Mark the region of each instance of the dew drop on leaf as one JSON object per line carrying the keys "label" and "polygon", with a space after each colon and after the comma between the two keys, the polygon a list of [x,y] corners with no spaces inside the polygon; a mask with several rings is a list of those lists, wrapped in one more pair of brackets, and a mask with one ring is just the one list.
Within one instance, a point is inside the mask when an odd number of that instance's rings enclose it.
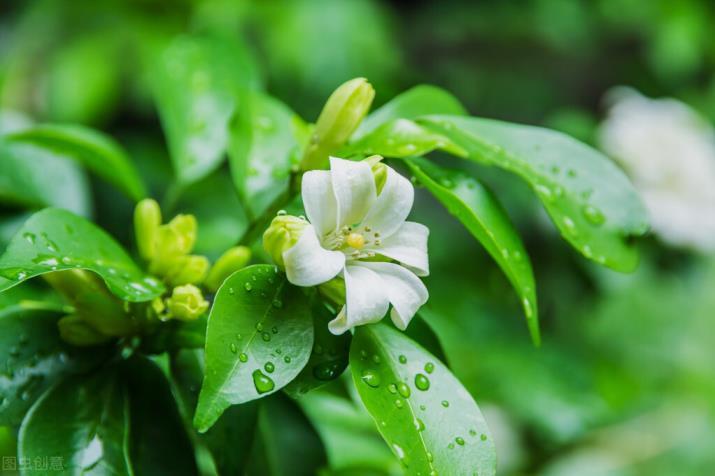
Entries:
{"label": "dew drop on leaf", "polygon": [[365,369],[362,373],[361,378],[364,383],[371,387],[375,388],[379,387],[380,383],[380,375],[375,372],[369,369]]}
{"label": "dew drop on leaf", "polygon": [[427,376],[423,375],[425,374],[418,373],[415,377],[415,387],[419,390],[423,391],[427,391],[430,387],[430,382]]}
{"label": "dew drop on leaf", "polygon": [[443,400],[441,403],[442,406],[446,408],[449,407],[449,402],[447,400]]}
{"label": "dew drop on leaf", "polygon": [[258,369],[254,371],[252,375],[255,388],[258,393],[261,394],[269,392],[274,389],[275,385],[272,379],[263,373],[261,370]]}
{"label": "dew drop on leaf", "polygon": [[242,362],[247,362],[248,358],[247,354],[243,353],[239,354],[239,360]]}
{"label": "dew drop on leaf", "polygon": [[430,362],[426,363],[424,368],[427,373],[430,374],[434,371],[434,364]]}
{"label": "dew drop on leaf", "polygon": [[268,362],[264,365],[264,370],[265,368],[266,372],[271,373],[275,370],[275,367],[273,363],[272,362]]}
{"label": "dew drop on leaf", "polygon": [[407,363],[407,359],[406,356],[402,355],[401,354],[398,358],[399,362],[403,364]]}
{"label": "dew drop on leaf", "polygon": [[237,345],[235,343],[231,343],[230,346],[230,351],[235,354],[237,353],[238,349],[237,350]]}
{"label": "dew drop on leaf", "polygon": [[407,398],[410,396],[411,392],[409,386],[403,382],[400,382],[397,386],[398,393],[399,393],[402,397]]}

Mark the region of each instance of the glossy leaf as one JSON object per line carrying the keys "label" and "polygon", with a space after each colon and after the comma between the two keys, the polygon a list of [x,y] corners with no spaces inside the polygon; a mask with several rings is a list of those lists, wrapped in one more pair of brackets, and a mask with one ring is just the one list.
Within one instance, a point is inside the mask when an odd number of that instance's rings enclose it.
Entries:
{"label": "glossy leaf", "polygon": [[349,351],[352,334],[348,332],[338,336],[334,335],[329,331],[328,324],[336,315],[321,302],[317,300],[313,304],[312,309],[314,328],[314,342],[309,361],[301,373],[284,389],[288,394],[296,398],[333,380],[337,379],[347,367]]}
{"label": "glossy leaf", "polygon": [[636,267],[638,260],[637,250],[629,243],[628,236],[644,234],[648,228],[647,214],[637,194],[623,172],[606,157],[597,151],[563,134],[545,129],[484,119],[447,116],[434,116],[420,120],[426,127],[444,136],[467,151],[467,159],[502,168],[516,174],[532,187],[563,236],[586,257],[617,270],[630,271]]}
{"label": "glossy leaf", "polygon": [[255,92],[248,96],[243,113],[238,115],[236,126],[232,133],[229,159],[234,182],[244,202],[254,217],[262,214],[276,198],[287,191],[291,168],[299,159],[300,148],[296,139],[297,129],[304,127],[301,119],[283,104],[267,95]]}
{"label": "glossy leaf", "polygon": [[8,142],[3,138],[0,142],[0,201],[4,205],[12,205],[30,208],[38,208],[53,206],[67,209],[84,216],[89,215],[90,205],[89,185],[86,176],[78,166],[65,158],[32,145]]}
{"label": "glossy leaf", "polygon": [[239,44],[215,38],[179,37],[165,50],[159,59],[153,79],[153,88],[159,114],[167,140],[175,172],[180,182],[187,183],[201,179],[217,168],[223,161],[229,141],[229,122],[236,112],[241,89],[256,88],[258,82],[256,70],[246,50]]}
{"label": "glossy leaf", "polygon": [[241,270],[226,279],[216,295],[208,321],[206,343],[206,370],[194,422],[200,432],[208,430],[227,407],[256,399],[275,392],[283,387],[296,377],[307,363],[313,343],[313,330],[309,302],[301,289],[288,284],[284,276],[278,273],[275,267],[267,265],[254,265]]}
{"label": "glossy leaf", "polygon": [[57,320],[64,315],[58,305],[46,305],[30,301],[26,301],[5,307],[0,312],[0,399],[0,425],[18,425],[29,408],[44,391],[59,379],[71,373],[80,372],[100,363],[105,352],[95,348],[90,351],[86,351],[67,345],[60,339],[57,327]]}
{"label": "glossy leaf", "polygon": [[319,471],[326,465],[327,459],[324,447],[316,430],[296,403],[284,395],[277,394],[260,402],[260,411],[257,435],[246,476],[311,476],[322,473]]}
{"label": "glossy leaf", "polygon": [[382,324],[357,327],[350,352],[351,372],[360,396],[368,411],[376,422],[378,429],[394,453],[400,460],[408,474],[478,474],[482,476],[495,475],[496,461],[494,445],[481,412],[468,392],[443,364],[400,332]]}
{"label": "glossy leaf", "polygon": [[26,129],[8,136],[7,140],[18,143],[25,143],[34,145],[52,152],[61,157],[75,160],[108,182],[116,186],[132,199],[139,200],[147,194],[140,177],[128,156],[121,146],[111,138],[100,132],[89,128],[77,125],[45,124]]}
{"label": "glossy leaf", "polygon": [[90,222],[65,210],[49,208],[36,213],[29,219],[17,233],[0,259],[0,276],[6,278],[5,282],[0,282],[0,291],[16,285],[30,278],[49,272],[79,268],[90,270],[100,275],[112,292],[122,299],[136,302],[147,301],[162,294],[164,286],[153,278],[144,274],[121,247],[104,231]]}
{"label": "glossy leaf", "polygon": [[412,119],[420,116],[438,114],[464,115],[466,111],[459,101],[450,93],[440,88],[429,85],[419,85],[400,94],[366,117],[352,138],[356,140],[370,133],[383,124],[398,119]]}
{"label": "glossy leaf", "polygon": [[442,168],[424,159],[409,159],[406,163],[417,180],[429,190],[469,231],[485,248],[505,273],[519,295],[533,341],[538,345],[540,341],[535,283],[531,263],[520,237],[510,221],[505,211],[492,192],[475,179],[459,171]]}

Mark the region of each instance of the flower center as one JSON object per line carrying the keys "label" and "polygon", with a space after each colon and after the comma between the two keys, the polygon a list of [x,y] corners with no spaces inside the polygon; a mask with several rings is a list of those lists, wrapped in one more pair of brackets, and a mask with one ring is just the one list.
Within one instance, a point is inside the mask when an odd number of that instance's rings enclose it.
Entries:
{"label": "flower center", "polygon": [[362,234],[353,232],[349,233],[345,239],[345,243],[349,246],[353,248],[358,250],[362,249],[365,245],[365,238]]}
{"label": "flower center", "polygon": [[[324,247],[329,249],[342,251],[348,255],[353,259],[360,259],[371,258],[375,256],[375,251],[372,251],[381,245],[380,233],[373,230],[368,226],[354,225],[356,226],[344,226],[340,229],[325,236],[322,241]],[[363,250],[368,244],[371,250]]]}

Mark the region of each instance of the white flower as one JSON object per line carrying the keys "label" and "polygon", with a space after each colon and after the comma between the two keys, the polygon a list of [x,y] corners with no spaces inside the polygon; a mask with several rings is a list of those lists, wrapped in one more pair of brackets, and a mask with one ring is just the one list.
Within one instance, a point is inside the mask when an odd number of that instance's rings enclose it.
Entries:
{"label": "white flower", "polygon": [[[288,281],[299,286],[315,286],[339,276],[344,277],[346,290],[346,304],[335,319],[329,323],[330,332],[339,335],[355,326],[380,321],[392,303],[391,318],[397,327],[404,330],[416,312],[428,300],[428,291],[418,276],[425,276],[429,273],[427,250],[428,228],[421,224],[405,221],[412,207],[414,196],[414,189],[411,182],[388,167],[384,186],[378,196],[371,166],[366,162],[356,162],[330,157],[331,171],[314,170],[305,173],[302,180],[302,196],[309,223],[294,246],[282,253]],[[378,259],[382,257],[401,263]]]}
{"label": "white flower", "polygon": [[681,102],[671,99],[651,100],[630,89],[620,88],[609,94],[612,104],[609,116],[601,126],[600,141],[602,148],[620,162],[643,198],[650,215],[653,230],[667,242],[703,251],[715,250],[715,131],[697,113]]}

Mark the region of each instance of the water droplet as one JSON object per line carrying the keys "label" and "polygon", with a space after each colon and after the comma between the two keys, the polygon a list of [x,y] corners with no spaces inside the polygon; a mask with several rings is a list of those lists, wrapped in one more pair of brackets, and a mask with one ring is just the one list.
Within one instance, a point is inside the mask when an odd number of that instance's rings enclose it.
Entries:
{"label": "water droplet", "polygon": [[441,403],[442,406],[446,408],[449,407],[449,402],[447,400],[443,400]]}
{"label": "water droplet", "polygon": [[404,407],[404,402],[400,399],[396,399],[394,403],[396,408],[401,409]]}
{"label": "water droplet", "polygon": [[274,372],[275,368],[274,364],[272,362],[268,362],[264,365],[264,370],[265,368],[266,372],[270,373]]}
{"label": "water droplet", "polygon": [[423,421],[419,418],[415,418],[414,422],[415,428],[418,432],[424,431],[425,429],[425,425]]}
{"label": "water droplet", "polygon": [[427,452],[427,455],[426,455],[429,462],[433,462],[434,461],[434,457],[432,453],[431,452]]}
{"label": "water droplet", "polygon": [[425,374],[418,373],[415,377],[415,384],[416,388],[422,391],[426,391],[428,390],[430,386],[430,382],[427,376],[423,375]]}
{"label": "water droplet", "polygon": [[461,437],[456,437],[455,440],[458,445],[463,446],[464,446],[465,442],[465,440]]}
{"label": "water droplet", "polygon": [[455,446],[453,442],[452,444],[451,441],[448,445],[449,450],[450,449],[454,449]]}
{"label": "water droplet", "polygon": [[271,331],[273,334],[277,334],[278,333],[278,329],[277,326],[273,326],[271,329]]}
{"label": "water droplet", "polygon": [[291,359],[292,360],[290,356],[285,356],[283,360],[284,360],[285,363],[291,363]]}
{"label": "water droplet", "polygon": [[31,244],[35,244],[36,237],[33,233],[27,232],[23,234],[23,237]]}
{"label": "water droplet", "polygon": [[283,305],[283,303],[282,301],[278,299],[274,299],[272,302],[273,307],[280,309]]}
{"label": "water droplet", "polygon": [[313,367],[313,374],[315,378],[319,380],[326,381],[336,378],[341,368],[341,361],[333,361],[321,363]]}
{"label": "water droplet", "polygon": [[380,375],[375,372],[369,369],[365,369],[362,373],[361,378],[364,383],[371,387],[375,388],[379,387],[380,383]]}
{"label": "water droplet", "polygon": [[595,207],[591,205],[586,205],[583,209],[583,213],[585,217],[591,224],[596,225],[602,225],[605,221],[605,216],[600,210]]}
{"label": "water droplet", "polygon": [[578,234],[575,223],[574,222],[570,217],[564,217],[562,221],[567,233],[573,237],[577,236]]}
{"label": "water droplet", "polygon": [[409,386],[403,382],[400,382],[397,386],[398,393],[399,393],[402,397],[407,398],[410,396],[411,392]]}
{"label": "water droplet", "polygon": [[469,433],[471,436],[476,436],[477,432],[473,429],[471,429],[470,428]]}
{"label": "water droplet", "polygon": [[255,326],[256,330],[260,332],[263,330],[263,324],[260,322],[258,322]]}
{"label": "water droplet", "polygon": [[261,335],[263,341],[268,342],[271,340],[271,335],[267,332],[263,332]]}
{"label": "water droplet", "polygon": [[483,433],[480,436],[480,440],[482,441],[486,441],[487,439],[487,435]]}
{"label": "water droplet", "polygon": [[577,172],[574,170],[573,169],[569,169],[567,172],[568,177],[573,178],[575,178],[577,176]]}
{"label": "water droplet", "polygon": [[397,387],[394,383],[390,383],[387,388],[390,393],[395,394],[397,393]]}
{"label": "water droplet", "polygon": [[235,343],[231,343],[230,346],[230,351],[235,354],[237,353],[238,349],[236,344]]}
{"label": "water droplet", "polygon": [[247,362],[248,358],[247,354],[246,353],[243,353],[239,354],[239,360],[242,362]]}
{"label": "water droplet", "polygon": [[426,406],[424,404],[420,404],[422,405],[419,405],[420,410],[424,411],[426,410]]}
{"label": "water droplet", "polygon": [[372,361],[376,364],[380,364],[381,360],[380,356],[376,354],[372,356]]}
{"label": "water droplet", "polygon": [[244,282],[244,288],[247,292],[251,292],[253,288],[252,284],[250,282],[246,282],[245,284]]}
{"label": "water droplet", "polygon": [[274,389],[275,385],[272,379],[263,373],[261,370],[257,369],[252,374],[254,385],[256,390],[259,394],[263,394],[271,391]]}
{"label": "water droplet", "polygon": [[234,295],[235,293],[235,291],[233,287],[229,287],[228,291],[230,295]]}
{"label": "water droplet", "polygon": [[287,214],[286,210],[280,210],[277,212],[277,216],[283,216],[287,215]]}
{"label": "water droplet", "polygon": [[425,364],[424,369],[428,374],[431,374],[434,370],[434,364],[430,362],[429,362]]}

